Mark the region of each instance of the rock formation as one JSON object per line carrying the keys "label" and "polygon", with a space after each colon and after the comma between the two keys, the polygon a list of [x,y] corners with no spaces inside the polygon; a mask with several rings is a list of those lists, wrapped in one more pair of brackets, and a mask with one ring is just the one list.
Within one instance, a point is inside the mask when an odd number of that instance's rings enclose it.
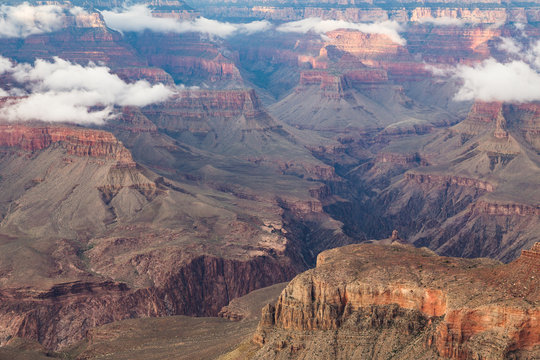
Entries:
{"label": "rock formation", "polygon": [[45,149],[52,145],[57,143],[66,149],[67,153],[77,156],[88,156],[102,158],[110,160],[116,160],[119,166],[136,166],[128,150],[110,133],[104,131],[81,128],[60,126],[32,126],[20,124],[0,124],[0,147],[13,147],[22,149],[27,151],[34,152]]}
{"label": "rock formation", "polygon": [[539,321],[540,307],[539,281],[536,270],[539,264],[538,243],[530,250],[524,251],[519,260],[507,265],[484,259],[469,260],[439,257],[430,251],[396,243],[390,246],[374,245],[353,245],[323,252],[318,256],[317,267],[298,276],[285,288],[275,305],[266,306],[254,340],[261,348],[253,358],[258,359],[304,358],[308,356],[315,358],[415,358],[466,359],[479,357],[486,358],[533,358],[540,355]]}

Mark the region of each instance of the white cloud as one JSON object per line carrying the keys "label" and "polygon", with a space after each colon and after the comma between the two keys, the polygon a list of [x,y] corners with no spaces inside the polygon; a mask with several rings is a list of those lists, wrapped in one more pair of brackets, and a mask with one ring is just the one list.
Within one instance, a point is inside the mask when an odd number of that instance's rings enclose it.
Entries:
{"label": "white cloud", "polygon": [[432,24],[436,26],[462,26],[468,23],[465,19],[455,18],[444,16],[440,17],[426,17],[418,19],[417,22],[421,23],[425,23]]}
{"label": "white cloud", "polygon": [[121,10],[111,11],[103,11],[102,14],[107,25],[112,28],[124,32],[138,32],[148,30],[156,32],[173,33],[195,32],[204,33],[220,37],[226,37],[240,33],[250,34],[261,31],[267,30],[271,28],[271,24],[266,21],[256,21],[244,24],[237,24],[208,19],[202,17],[192,20],[179,20],[168,18],[153,17],[150,9],[145,5],[135,5]]}
{"label": "white cloud", "polygon": [[522,46],[512,38],[501,37],[500,39],[501,41],[497,46],[498,49],[507,52],[508,54],[517,55],[522,54],[523,50]]}
{"label": "white cloud", "polygon": [[481,63],[473,66],[458,66],[455,71],[454,76],[458,78],[464,83],[455,96],[455,100],[462,101],[471,100],[492,101],[515,102],[527,102],[540,100],[540,74],[533,69],[530,65],[522,61],[514,61],[507,63],[499,63],[493,59],[488,59]]}
{"label": "white cloud", "polygon": [[[5,71],[11,74],[15,80],[23,85],[28,95],[19,99],[12,101],[0,109],[0,117],[9,120],[40,120],[53,122],[100,123],[114,116],[112,110],[115,105],[124,106],[143,106],[165,100],[174,92],[162,84],[152,85],[146,81],[138,81],[134,83],[126,83],[116,75],[111,73],[109,68],[92,64],[85,66],[77,65],[56,57],[52,62],[37,59],[33,66],[29,64],[10,65]],[[6,64],[6,59],[0,56],[0,64]],[[13,89],[13,93],[21,92],[21,89]]]}
{"label": "white cloud", "polygon": [[341,20],[324,20],[320,18],[308,18],[301,20],[282,24],[276,28],[279,31],[284,32],[303,33],[312,32],[320,34],[324,34],[330,31],[341,29],[346,29],[357,30],[364,33],[373,34],[380,34],[388,36],[392,41],[401,45],[405,45],[406,41],[399,34],[403,27],[397,22],[393,21],[386,21],[374,23],[354,23]]}
{"label": "white cloud", "polygon": [[12,69],[12,65],[13,66],[10,60],[1,56],[0,57],[0,75]]}
{"label": "white cloud", "polygon": [[425,68],[432,72],[434,76],[454,78],[461,83],[461,87],[455,95],[453,100],[462,101],[478,100],[483,101],[495,101],[519,103],[535,101],[540,101],[540,41],[519,42],[511,38],[500,37],[501,42],[497,44],[497,48],[513,56],[505,62],[499,62],[492,58],[473,65],[459,65],[454,67],[450,66],[443,67],[426,64]]}
{"label": "white cloud", "polygon": [[63,25],[63,11],[61,7],[53,5],[32,6],[25,2],[21,5],[15,6],[0,5],[0,38],[4,37],[26,37],[30,35],[55,31],[60,29]]}
{"label": "white cloud", "polygon": [[525,29],[525,24],[521,23],[514,23],[515,28],[522,31]]}
{"label": "white cloud", "polygon": [[455,72],[455,68],[447,65],[446,66],[440,65],[434,65],[426,63],[424,63],[424,67],[426,70],[431,72],[434,76],[441,77],[447,77],[451,76],[456,73]]}
{"label": "white cloud", "polygon": [[535,41],[537,42],[531,43],[533,42],[530,43],[529,48],[526,52],[521,54],[526,61],[533,65],[536,69],[540,69],[540,40]]}

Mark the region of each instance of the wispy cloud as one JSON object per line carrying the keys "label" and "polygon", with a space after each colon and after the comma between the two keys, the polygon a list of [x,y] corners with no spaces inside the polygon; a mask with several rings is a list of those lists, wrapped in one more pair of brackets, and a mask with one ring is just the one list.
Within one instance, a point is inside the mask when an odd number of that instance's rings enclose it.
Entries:
{"label": "wispy cloud", "polygon": [[124,32],[140,32],[146,30],[157,32],[170,33],[177,33],[196,32],[208,34],[223,38],[242,33],[247,34],[268,30],[272,27],[270,23],[266,21],[255,21],[250,23],[242,24],[231,23],[208,19],[202,17],[192,20],[180,20],[168,18],[153,17],[150,9],[144,5],[135,5],[118,10],[112,11],[103,11],[102,14],[108,26],[116,30]]}
{"label": "wispy cloud", "polygon": [[518,55],[522,53],[524,49],[522,45],[515,40],[511,38],[503,37],[500,38],[500,43],[497,44],[497,48],[509,54],[514,55]]}
{"label": "wispy cloud", "polygon": [[20,5],[14,6],[0,5],[0,37],[12,37],[16,38],[59,30],[63,25],[63,9],[59,6],[52,5],[32,6],[26,2]]}
{"label": "wispy cloud", "polygon": [[418,23],[428,24],[432,24],[436,26],[463,26],[469,23],[473,23],[472,21],[468,21],[460,18],[456,18],[444,16],[438,17],[434,17],[428,16],[430,17],[424,17],[417,20]]}
{"label": "wispy cloud", "polygon": [[[22,64],[14,65],[5,58],[0,57],[0,73],[8,73],[22,86],[9,92],[17,95],[26,94],[20,98],[11,100],[4,107],[0,108],[0,117],[11,121],[38,120],[52,122],[101,123],[114,116],[113,109],[114,105],[125,106],[143,106],[165,100],[174,92],[162,84],[152,85],[146,81],[138,81],[134,83],[126,83],[116,75],[111,73],[109,68],[92,64],[85,66],[74,64],[56,57],[52,62],[37,59],[34,64]],[[3,90],[5,97],[7,91]]]}
{"label": "wispy cloud", "polygon": [[403,30],[402,25],[394,21],[387,21],[372,23],[354,23],[341,20],[324,20],[320,18],[308,18],[301,20],[282,24],[276,28],[278,31],[282,32],[305,33],[312,32],[320,34],[324,34],[330,31],[341,29],[346,29],[357,30],[364,33],[373,34],[380,34],[388,36],[392,41],[401,45],[405,45],[406,41],[398,33]]}

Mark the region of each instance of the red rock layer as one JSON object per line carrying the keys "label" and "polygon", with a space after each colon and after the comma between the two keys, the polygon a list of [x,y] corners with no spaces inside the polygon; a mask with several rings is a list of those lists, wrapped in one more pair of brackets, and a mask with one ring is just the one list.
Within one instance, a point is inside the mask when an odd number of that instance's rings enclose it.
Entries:
{"label": "red rock layer", "polygon": [[422,54],[423,60],[429,63],[444,64],[474,63],[485,59],[490,56],[490,52],[488,42],[501,36],[501,30],[487,26],[430,26],[427,24],[411,26],[407,33],[407,49],[414,54],[418,53]]}
{"label": "red rock layer", "polygon": [[340,50],[351,54],[361,59],[378,59],[391,57],[406,53],[406,49],[392,40],[388,36],[379,34],[368,34],[357,31],[349,30],[337,30],[326,33],[326,35],[329,39],[328,44],[334,46]]}
{"label": "red rock layer", "polygon": [[126,81],[132,81],[145,80],[153,84],[162,83],[168,85],[174,85],[174,81],[171,76],[162,69],[155,68],[135,67],[129,68],[123,68],[115,69],[115,73],[119,75],[120,77]]}
{"label": "red rock layer", "polygon": [[540,272],[540,242],[536,242],[530,250],[523,250],[521,255],[517,262],[531,268],[536,273]]}
{"label": "red rock layer", "polygon": [[30,151],[37,151],[45,149],[53,144],[58,143],[67,150],[67,153],[78,156],[84,156],[99,157],[118,161],[119,164],[127,166],[135,166],[130,153],[111,133],[99,130],[88,129],[60,126],[31,126],[20,124],[0,124],[0,146],[9,147],[15,147]]}
{"label": "red rock layer", "polygon": [[[485,260],[470,260],[440,257],[425,249],[416,249],[411,246],[394,243],[390,246],[369,244],[348,246],[323,252],[318,256],[316,268],[297,276],[282,292],[276,304],[265,307],[254,341],[262,348],[255,358],[286,358],[290,356],[306,356],[313,350],[323,357],[328,353],[339,358],[350,358],[351,354],[374,353],[374,358],[387,358],[383,350],[372,350],[383,344],[400,344],[399,336],[415,341],[393,349],[392,354],[398,359],[403,349],[407,355],[431,352],[434,358],[450,359],[495,358],[504,357],[517,350],[531,351],[536,355],[540,349],[540,280],[530,270],[537,269],[540,264],[540,242],[517,261],[507,265]],[[383,343],[377,344],[381,333],[385,333]],[[529,264],[529,271],[523,271],[523,263]],[[393,306],[410,312],[394,311]],[[393,326],[396,331],[386,331]],[[407,331],[400,331],[404,325]]]}

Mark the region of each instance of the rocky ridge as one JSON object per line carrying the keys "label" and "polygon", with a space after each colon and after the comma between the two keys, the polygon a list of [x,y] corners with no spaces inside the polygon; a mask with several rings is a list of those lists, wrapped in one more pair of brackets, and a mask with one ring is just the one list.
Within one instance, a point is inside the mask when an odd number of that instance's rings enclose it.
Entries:
{"label": "rocky ridge", "polygon": [[13,147],[32,152],[42,150],[56,143],[66,149],[67,153],[77,156],[88,156],[117,161],[119,166],[136,166],[129,151],[110,133],[105,131],[63,126],[33,126],[15,123],[13,124],[0,124],[0,147]]}
{"label": "rocky ridge", "polygon": [[418,359],[436,358],[445,359],[494,358],[512,356],[527,358],[538,356],[540,350],[539,323],[540,306],[539,281],[536,270],[538,266],[538,243],[530,250],[525,250],[519,260],[507,265],[484,259],[469,260],[439,257],[430,251],[396,243],[392,245],[353,245],[323,252],[318,256],[317,267],[298,276],[285,288],[276,304],[266,306],[254,340],[261,348],[253,358],[302,358],[308,356],[316,358],[347,358],[368,356],[375,359],[383,358]]}

